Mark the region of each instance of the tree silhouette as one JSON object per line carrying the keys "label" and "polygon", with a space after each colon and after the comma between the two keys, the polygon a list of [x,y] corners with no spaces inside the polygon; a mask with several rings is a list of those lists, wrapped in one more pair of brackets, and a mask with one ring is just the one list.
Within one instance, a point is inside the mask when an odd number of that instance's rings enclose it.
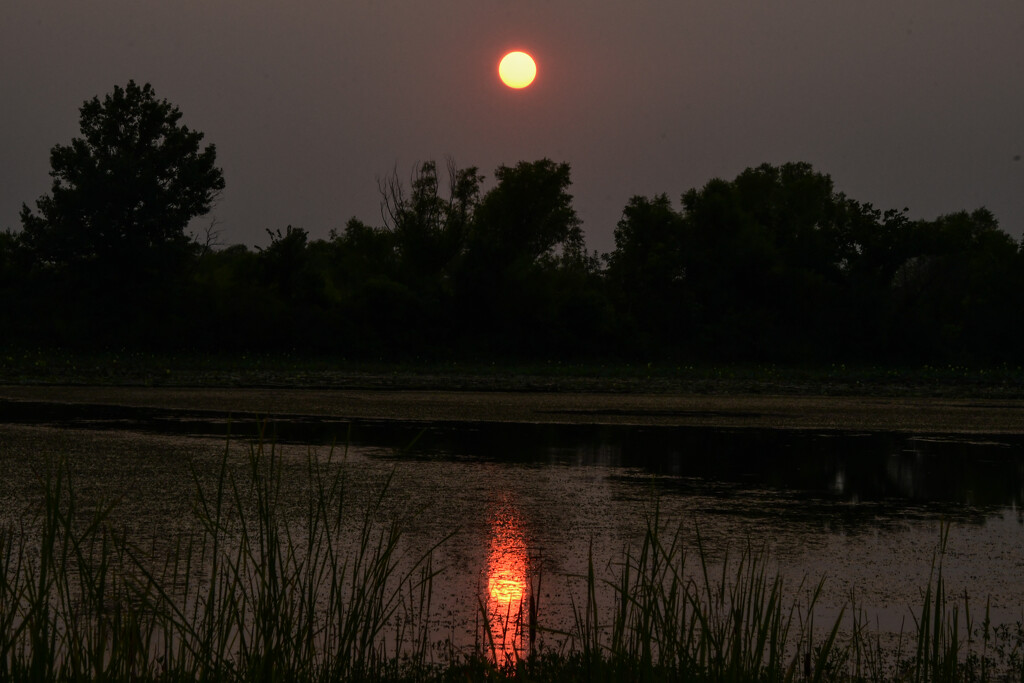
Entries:
{"label": "tree silhouette", "polygon": [[179,125],[180,111],[131,83],[82,106],[82,137],[52,150],[53,192],[22,212],[23,232],[0,232],[0,345],[43,344],[179,349],[284,350],[378,359],[702,360],[796,362],[1018,362],[1024,335],[1024,250],[987,209],[953,213],[929,221],[908,219],[907,209],[882,211],[837,192],[830,177],[803,163],[750,167],[731,180],[715,179],[683,193],[677,209],[667,194],[630,198],[615,229],[615,250],[603,259],[585,253],[581,224],[573,205],[569,164],[544,159],[499,167],[487,192],[477,168],[421,163],[404,182],[393,174],[380,182],[382,225],[369,225],[354,217],[324,241],[302,229],[268,230],[268,246],[217,248],[216,222],[210,223],[205,248],[185,237],[188,220],[207,211],[224,182],[211,146],[200,149],[201,135]]}
{"label": "tree silhouette", "polygon": [[547,158],[532,162],[520,162],[514,166],[499,166],[495,172],[496,185],[483,195],[475,211],[464,257],[457,276],[458,306],[467,334],[476,334],[503,348],[533,349],[537,345],[544,345],[551,339],[549,323],[557,314],[552,288],[557,280],[549,276],[562,265],[584,259],[581,223],[572,205],[570,167],[568,163],[556,163]]}
{"label": "tree silhouette", "polygon": [[629,325],[634,346],[649,347],[669,340],[678,346],[684,335],[682,318],[686,308],[685,268],[683,263],[684,227],[682,216],[673,209],[667,195],[661,194],[651,198],[635,196],[630,199],[614,232],[616,249],[608,256],[607,277],[623,324]]}
{"label": "tree silhouette", "polygon": [[942,360],[979,359],[990,360],[1020,348],[1019,310],[1024,282],[1021,258],[1017,243],[998,228],[998,222],[989,210],[982,208],[971,212],[963,211],[941,216],[932,221],[918,221],[910,226],[909,255],[892,278],[893,317],[898,351],[908,357],[928,357]]}
{"label": "tree silhouette", "polygon": [[448,196],[442,196],[436,163],[432,161],[423,162],[413,174],[408,192],[395,172],[380,182],[382,216],[388,229],[394,234],[395,244],[400,269],[411,285],[422,286],[427,280],[436,279],[448,270],[464,250],[469,224],[479,200],[482,177],[475,166],[460,170],[450,158],[447,163],[448,179]]}
{"label": "tree silhouette", "polygon": [[101,101],[97,96],[80,107],[80,138],[73,139],[70,145],[56,145],[50,153],[52,192],[36,201],[37,215],[24,204],[21,213],[24,242],[41,263],[58,268],[70,266],[101,274],[110,272],[159,275],[175,265],[190,243],[184,232],[191,218],[206,214],[225,185],[221,170],[215,166],[215,146],[200,147],[203,134],[180,125],[181,111],[165,100],[158,100],[151,85],[138,86],[131,80],[125,88],[117,87]]}
{"label": "tree silhouette", "polygon": [[491,258],[499,258],[509,262],[520,259],[531,262],[543,256],[552,254],[557,247],[571,250],[582,243],[581,223],[572,205],[572,197],[567,190],[571,184],[571,169],[568,163],[556,163],[546,158],[533,162],[520,162],[513,167],[501,166],[494,172],[498,184],[485,194],[476,211],[475,229],[470,248],[480,249]]}

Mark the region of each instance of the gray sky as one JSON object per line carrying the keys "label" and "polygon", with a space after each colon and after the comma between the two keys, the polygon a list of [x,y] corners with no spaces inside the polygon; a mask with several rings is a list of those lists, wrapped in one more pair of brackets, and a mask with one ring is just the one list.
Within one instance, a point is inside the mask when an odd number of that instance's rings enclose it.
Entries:
{"label": "gray sky", "polygon": [[[491,187],[495,166],[546,157],[572,164],[575,202],[592,249],[610,251],[614,226],[630,196],[665,192],[674,198],[714,177],[730,178],[762,162],[806,161],[832,177],[838,190],[883,209],[908,207],[916,219],[986,205],[1015,237],[1024,227],[1024,0],[503,0],[164,0],[3,0],[0,4],[0,229],[19,227],[18,209],[49,190],[49,149],[78,135],[78,106],[134,78],[182,109],[185,123],[216,144],[228,187],[214,210],[225,243],[266,244],[266,230],[296,225],[321,238],[352,216],[379,225],[377,179],[395,169],[405,178],[418,161],[453,157],[459,166],[479,166]],[[497,61],[510,47],[531,51],[538,63],[538,81],[523,92],[508,90],[497,81]]]}

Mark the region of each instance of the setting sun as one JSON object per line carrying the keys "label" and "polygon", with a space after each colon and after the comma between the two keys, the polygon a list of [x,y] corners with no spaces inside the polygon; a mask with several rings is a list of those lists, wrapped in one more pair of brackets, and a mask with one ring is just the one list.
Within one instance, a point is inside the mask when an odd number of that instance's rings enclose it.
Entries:
{"label": "setting sun", "polygon": [[534,81],[537,71],[536,63],[529,54],[519,51],[508,52],[501,60],[498,69],[499,75],[503,83],[510,88],[521,89],[527,87]]}

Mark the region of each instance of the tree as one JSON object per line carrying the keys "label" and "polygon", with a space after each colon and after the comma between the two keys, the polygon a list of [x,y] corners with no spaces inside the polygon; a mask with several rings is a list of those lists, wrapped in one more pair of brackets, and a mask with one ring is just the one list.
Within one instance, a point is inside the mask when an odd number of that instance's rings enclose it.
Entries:
{"label": "tree", "polygon": [[857,257],[856,247],[851,241],[851,221],[856,207],[834,189],[830,176],[818,173],[807,163],[788,163],[778,167],[767,164],[745,170],[732,181],[713,180],[700,190],[692,189],[683,195],[685,288],[695,297],[694,319],[700,335],[700,345],[728,355],[755,358],[805,358],[832,353],[836,343],[844,341],[836,332],[844,322],[835,315],[844,296],[850,260]]}
{"label": "tree", "polygon": [[151,85],[138,86],[131,80],[125,88],[117,87],[101,101],[97,96],[80,107],[80,138],[74,138],[70,145],[56,145],[50,153],[52,192],[36,201],[37,215],[24,204],[21,213],[24,240],[39,262],[57,268],[84,268],[91,273],[120,273],[162,275],[186,252],[190,241],[184,231],[192,218],[208,213],[216,197],[225,185],[221,170],[215,164],[215,147],[211,144],[201,149],[203,134],[180,124],[181,112],[165,100],[158,100]]}
{"label": "tree", "polygon": [[571,251],[579,248],[583,241],[580,221],[572,205],[572,197],[567,190],[571,184],[569,164],[543,159],[535,162],[520,162],[513,167],[501,166],[494,172],[498,184],[485,194],[476,211],[475,232],[472,246],[491,256],[497,256],[506,263],[521,259],[531,262],[543,256],[551,255],[557,247]]}
{"label": "tree", "polygon": [[685,290],[685,269],[683,263],[683,218],[672,206],[667,195],[661,194],[651,198],[634,195],[623,210],[623,214],[614,231],[615,249],[608,257],[607,276],[623,321],[636,327],[634,333],[644,338],[634,341],[634,347],[659,342],[678,346],[681,340]]}
{"label": "tree", "polygon": [[580,220],[575,211],[568,189],[571,184],[569,164],[542,159],[534,162],[520,162],[512,167],[501,165],[495,172],[497,184],[482,197],[474,213],[466,249],[457,277],[457,303],[463,327],[479,338],[493,341],[499,352],[536,353],[551,340],[550,322],[558,316],[553,289],[562,279],[550,277],[553,272],[587,265]]}
{"label": "tree", "polygon": [[37,314],[32,309],[32,288],[28,281],[29,263],[24,250],[20,243],[19,236],[8,229],[0,233],[0,331],[0,344],[10,345],[24,333],[26,327],[31,325]]}
{"label": "tree", "polygon": [[440,284],[455,260],[463,253],[469,225],[480,198],[480,186],[483,180],[476,167],[458,168],[452,159],[448,159],[448,196],[442,196],[436,162],[426,161],[413,173],[408,193],[396,172],[380,182],[381,211],[386,227],[393,233],[400,268],[410,285],[421,287]]}
{"label": "tree", "polygon": [[271,242],[267,248],[256,247],[258,253],[259,273],[262,284],[273,287],[284,301],[293,307],[300,303],[308,303],[319,298],[323,288],[319,274],[312,270],[309,262],[308,231],[288,225],[283,233],[280,229],[274,231],[266,230]]}
{"label": "tree", "polygon": [[896,351],[916,359],[945,360],[962,359],[985,360],[1012,357],[1020,348],[1018,313],[1021,300],[1022,271],[1017,242],[998,227],[998,221],[989,210],[981,208],[971,212],[963,211],[941,216],[932,221],[916,221],[911,227],[911,253],[892,278],[892,293],[895,309],[893,338],[899,342]]}

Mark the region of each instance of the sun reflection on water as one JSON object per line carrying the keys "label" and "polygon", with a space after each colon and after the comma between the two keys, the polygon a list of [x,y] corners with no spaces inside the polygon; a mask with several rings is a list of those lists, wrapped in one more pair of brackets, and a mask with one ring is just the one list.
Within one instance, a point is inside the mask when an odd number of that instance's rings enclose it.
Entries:
{"label": "sun reflection on water", "polygon": [[490,542],[487,564],[487,605],[488,619],[495,650],[494,655],[502,662],[512,660],[522,655],[528,645],[524,636],[529,627],[529,558],[522,515],[507,499],[496,509],[489,522]]}

